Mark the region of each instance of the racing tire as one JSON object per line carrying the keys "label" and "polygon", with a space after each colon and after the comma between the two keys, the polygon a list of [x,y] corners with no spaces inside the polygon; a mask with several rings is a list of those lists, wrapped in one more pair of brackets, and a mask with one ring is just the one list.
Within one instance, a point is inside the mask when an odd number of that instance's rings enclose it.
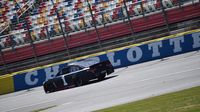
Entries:
{"label": "racing tire", "polygon": [[47,94],[51,92],[49,90],[45,90],[46,95]]}
{"label": "racing tire", "polygon": [[106,73],[102,74],[101,73],[98,77],[98,80],[101,81],[105,79]]}
{"label": "racing tire", "polygon": [[44,87],[45,94],[46,92],[47,94],[53,92],[55,92],[55,87]]}
{"label": "racing tire", "polygon": [[75,86],[78,87],[83,85],[83,80],[81,78],[77,78],[75,81]]}

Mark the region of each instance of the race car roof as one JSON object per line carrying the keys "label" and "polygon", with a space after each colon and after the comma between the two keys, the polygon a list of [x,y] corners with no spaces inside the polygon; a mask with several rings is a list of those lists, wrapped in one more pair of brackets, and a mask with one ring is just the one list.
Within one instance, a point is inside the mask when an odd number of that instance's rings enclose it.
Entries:
{"label": "race car roof", "polygon": [[85,59],[87,60],[83,60],[74,62],[68,64],[68,66],[72,65],[76,65],[84,67],[89,67],[95,64],[99,63],[99,61],[98,60],[90,59]]}

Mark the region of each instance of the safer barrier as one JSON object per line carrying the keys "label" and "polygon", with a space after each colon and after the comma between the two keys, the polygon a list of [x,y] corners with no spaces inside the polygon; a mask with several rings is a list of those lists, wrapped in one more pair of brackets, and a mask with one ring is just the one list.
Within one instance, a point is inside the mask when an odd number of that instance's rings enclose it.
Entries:
{"label": "safer barrier", "polygon": [[[118,68],[127,66],[140,63],[158,59],[183,53],[198,50],[200,49],[200,29],[196,30],[195,30],[165,37],[158,39],[142,43],[124,47],[112,50],[106,52],[102,52],[95,54],[75,59],[77,61],[81,61],[84,59],[94,59],[100,62],[101,61],[106,60],[110,60],[112,64],[115,68]],[[0,77],[0,94],[2,94],[14,91],[18,91],[40,86],[42,85],[44,81],[54,77],[58,71],[68,64],[68,63],[72,62],[72,60],[68,60],[66,61],[65,61],[50,65],[33,69],[20,72],[9,75],[5,77]]]}
{"label": "safer barrier", "polygon": [[0,77],[0,95],[2,94],[11,93],[9,92],[14,92],[14,88],[13,77],[11,75],[7,74],[7,75]]}

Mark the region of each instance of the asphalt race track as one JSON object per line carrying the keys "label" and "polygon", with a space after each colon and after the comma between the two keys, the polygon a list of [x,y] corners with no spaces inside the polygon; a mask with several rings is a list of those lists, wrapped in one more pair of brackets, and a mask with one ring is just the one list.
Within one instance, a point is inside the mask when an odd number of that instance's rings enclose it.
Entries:
{"label": "asphalt race track", "polygon": [[43,111],[52,112],[88,112],[103,108],[125,103],[158,95],[188,88],[196,86],[200,86],[200,52],[193,52],[177,56],[167,58],[162,60],[158,60],[136,65],[125,68],[118,69],[115,73],[108,77],[104,80],[100,82],[94,81],[87,85],[79,87],[52,93],[50,94],[45,94],[42,87],[36,88],[30,90],[22,91],[5,95],[0,95],[0,112],[28,112],[40,109],[49,108]]}

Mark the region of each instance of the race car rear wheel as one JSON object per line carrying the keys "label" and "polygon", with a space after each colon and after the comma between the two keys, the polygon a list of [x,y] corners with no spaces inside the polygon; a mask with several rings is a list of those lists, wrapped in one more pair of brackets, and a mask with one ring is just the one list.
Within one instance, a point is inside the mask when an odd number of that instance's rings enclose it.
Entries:
{"label": "race car rear wheel", "polygon": [[106,75],[106,73],[102,73],[104,74],[100,74],[98,77],[99,82],[100,81],[104,80],[104,79]]}
{"label": "race car rear wheel", "polygon": [[77,78],[75,81],[75,86],[78,87],[83,85],[83,80],[81,78]]}

